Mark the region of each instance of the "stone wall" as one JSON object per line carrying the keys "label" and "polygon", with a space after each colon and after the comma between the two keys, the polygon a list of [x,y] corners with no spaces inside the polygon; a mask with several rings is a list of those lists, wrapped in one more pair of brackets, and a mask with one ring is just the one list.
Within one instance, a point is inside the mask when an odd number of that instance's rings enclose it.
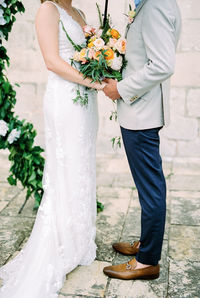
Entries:
{"label": "stone wall", "polygon": [[[176,72],[172,80],[171,105],[171,123],[169,127],[164,129],[161,134],[162,142],[162,155],[165,157],[200,157],[200,13],[200,0],[178,0],[181,9],[183,20],[183,27],[181,39],[178,47],[177,58]],[[36,38],[34,26],[34,19],[38,8],[40,4],[39,0],[23,0],[27,12],[23,15],[18,15],[17,20],[14,26],[8,45],[8,51],[11,58],[11,66],[8,72],[9,78],[14,82],[20,83],[21,87],[17,89],[18,97],[18,101],[16,107],[16,112],[20,117],[25,118],[33,122],[38,132],[37,142],[44,147],[44,136],[42,106],[42,98],[44,93],[47,74],[39,49]],[[117,124],[112,122],[108,119],[113,106],[112,102],[100,94],[99,97],[99,107],[100,123],[97,153],[101,154],[113,152],[109,141],[113,135],[119,135],[119,129]],[[123,13],[127,11],[129,1],[125,0],[118,1],[116,6],[116,0],[110,0],[109,8],[114,24],[123,31],[125,27],[126,19]],[[75,0],[73,4],[80,8],[86,13],[89,24],[97,24],[97,16],[95,2],[89,0],[81,1]],[[104,1],[98,1],[103,7]]]}

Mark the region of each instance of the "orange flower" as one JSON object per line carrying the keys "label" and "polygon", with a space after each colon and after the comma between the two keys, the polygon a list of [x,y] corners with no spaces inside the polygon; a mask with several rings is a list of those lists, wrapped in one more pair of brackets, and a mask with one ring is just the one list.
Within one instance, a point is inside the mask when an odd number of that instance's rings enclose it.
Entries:
{"label": "orange flower", "polygon": [[89,42],[88,44],[88,48],[92,48],[94,45],[94,43],[93,42]]}
{"label": "orange flower", "polygon": [[94,59],[98,61],[99,61],[99,59],[101,55],[101,51],[98,51],[94,53]]}
{"label": "orange flower", "polygon": [[111,49],[109,49],[105,51],[104,56],[105,54],[105,58],[106,60],[110,60],[114,59],[114,51]]}
{"label": "orange flower", "polygon": [[115,29],[111,29],[111,33],[110,31],[112,37],[116,39],[119,39],[120,37],[120,36],[119,32]]}

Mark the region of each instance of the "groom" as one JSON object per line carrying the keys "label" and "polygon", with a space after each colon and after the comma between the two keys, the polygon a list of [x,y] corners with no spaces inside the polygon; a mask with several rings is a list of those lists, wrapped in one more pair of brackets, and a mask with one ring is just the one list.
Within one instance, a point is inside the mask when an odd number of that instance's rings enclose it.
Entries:
{"label": "groom", "polygon": [[114,249],[119,252],[126,255],[136,255],[135,259],[131,259],[128,263],[104,268],[104,273],[110,277],[122,279],[153,279],[158,278],[160,269],[158,263],[161,257],[161,253],[165,226],[166,206],[166,186],[165,179],[163,174],[161,158],[159,152],[159,132],[161,128],[169,123],[169,94],[170,84],[169,79],[174,72],[175,62],[175,52],[180,33],[181,21],[180,15],[176,0],[135,0],[136,8],[136,15],[134,20],[129,29],[127,37],[127,47],[126,58],[128,62],[127,66],[123,74],[123,80],[119,83],[111,79],[107,80],[107,84],[104,90],[105,95],[109,97],[114,101],[117,100],[118,108],[118,116],[125,149],[132,175],[137,188],[142,212],[141,217],[141,233],[140,240],[132,244],[131,243],[123,242],[113,244]]}

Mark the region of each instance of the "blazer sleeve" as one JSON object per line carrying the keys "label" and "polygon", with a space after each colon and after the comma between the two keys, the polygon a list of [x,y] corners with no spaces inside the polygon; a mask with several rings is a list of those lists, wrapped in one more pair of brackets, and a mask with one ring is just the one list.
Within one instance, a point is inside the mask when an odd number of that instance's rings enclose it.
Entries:
{"label": "blazer sleeve", "polygon": [[171,16],[169,9],[164,8],[160,1],[150,1],[146,3],[143,8],[144,9],[142,27],[142,35],[147,56],[147,61],[143,68],[138,71],[133,72],[131,75],[125,78],[117,84],[118,92],[125,103],[130,104],[135,100],[143,96],[147,92],[151,90],[154,86],[166,80],[174,73],[175,63],[176,46],[175,25],[175,17]]}

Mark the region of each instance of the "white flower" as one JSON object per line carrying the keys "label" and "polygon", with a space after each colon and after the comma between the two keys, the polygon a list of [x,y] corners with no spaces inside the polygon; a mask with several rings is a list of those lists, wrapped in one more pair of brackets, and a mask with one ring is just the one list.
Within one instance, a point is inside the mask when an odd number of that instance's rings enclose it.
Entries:
{"label": "white flower", "polygon": [[121,69],[123,60],[122,61],[122,56],[120,55],[121,56],[117,56],[115,53],[115,56],[113,60],[111,60],[110,65],[110,67],[114,70],[119,71]]}
{"label": "white flower", "polygon": [[0,31],[0,39],[3,39],[4,38],[4,34]]}
{"label": "white flower", "polygon": [[21,131],[16,130],[18,129],[13,129],[9,135],[8,138],[8,143],[11,144],[15,141],[20,137]]}
{"label": "white flower", "polygon": [[107,44],[108,47],[115,48],[115,45],[117,41],[118,40],[114,38],[110,38],[108,43]]}
{"label": "white flower", "polygon": [[4,25],[8,22],[4,19],[3,13],[5,12],[1,9],[0,10],[0,25]]}
{"label": "white flower", "polygon": [[102,36],[103,30],[101,29],[100,28],[96,34],[97,37],[100,38]]}
{"label": "white flower", "polygon": [[100,38],[99,38],[97,39],[93,42],[93,43],[97,51],[101,50],[103,48],[105,44],[104,40]]}
{"label": "white flower", "polygon": [[9,129],[8,125],[4,120],[0,120],[0,136],[5,136],[7,133]]}
{"label": "white flower", "polygon": [[6,5],[5,0],[0,0],[0,5],[4,7],[5,9],[7,7],[7,3]]}

